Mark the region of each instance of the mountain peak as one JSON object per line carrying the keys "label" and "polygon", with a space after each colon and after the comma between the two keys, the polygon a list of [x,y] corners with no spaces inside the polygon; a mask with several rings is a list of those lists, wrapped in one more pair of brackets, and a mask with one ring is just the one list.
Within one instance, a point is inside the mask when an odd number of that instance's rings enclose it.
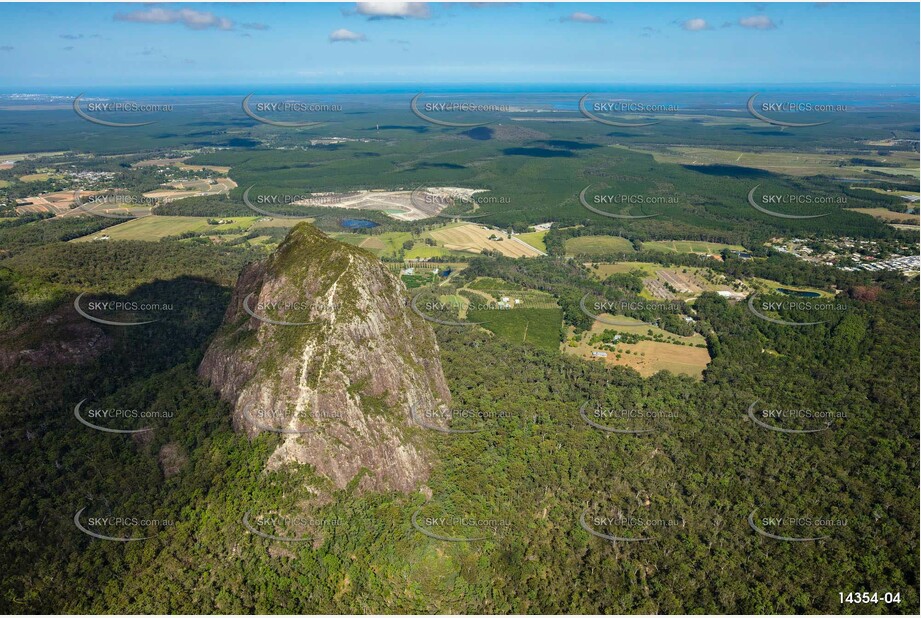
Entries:
{"label": "mountain peak", "polygon": [[431,464],[423,432],[412,420],[411,408],[444,409],[451,401],[438,356],[438,347],[430,325],[408,309],[404,285],[372,254],[328,237],[307,222],[295,226],[278,249],[268,260],[248,265],[240,275],[222,327],[206,353],[198,371],[234,406],[234,426],[252,436],[268,430],[282,435],[282,443],[268,460],[270,468],[293,462],[310,465],[341,489],[365,468],[369,473],[361,482],[368,489],[411,491],[426,481]]}

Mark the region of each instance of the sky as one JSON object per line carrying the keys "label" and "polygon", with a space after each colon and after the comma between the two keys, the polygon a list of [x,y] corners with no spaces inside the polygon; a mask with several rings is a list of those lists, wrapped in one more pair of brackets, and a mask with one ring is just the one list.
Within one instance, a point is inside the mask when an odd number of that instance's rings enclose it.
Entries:
{"label": "sky", "polygon": [[650,3],[638,4],[616,3],[358,3],[295,4],[227,3],[93,3],[0,3],[0,92],[37,92],[55,87],[77,88],[301,84],[334,85],[363,84],[682,84],[917,84],[919,80],[919,3]]}

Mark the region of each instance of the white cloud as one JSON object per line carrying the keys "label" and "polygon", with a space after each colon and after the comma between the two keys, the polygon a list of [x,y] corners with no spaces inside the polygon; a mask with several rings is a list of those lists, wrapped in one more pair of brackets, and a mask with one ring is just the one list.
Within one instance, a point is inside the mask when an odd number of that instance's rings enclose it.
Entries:
{"label": "white cloud", "polygon": [[364,34],[351,31],[347,29],[339,29],[329,33],[329,42],[358,42],[367,40]]}
{"label": "white cloud", "polygon": [[693,18],[682,22],[681,26],[684,30],[691,31],[701,31],[710,29],[711,27],[705,19],[699,18]]}
{"label": "white cloud", "polygon": [[742,27],[763,30],[775,29],[777,27],[769,17],[765,15],[759,15],[755,16],[747,17],[739,19],[739,23]]}
{"label": "white cloud", "polygon": [[600,17],[583,12],[575,12],[568,16],[560,18],[561,22],[569,21],[583,23],[607,23],[606,20]]}
{"label": "white cloud", "polygon": [[175,10],[158,7],[153,7],[148,9],[132,11],[128,13],[119,13],[115,15],[115,20],[139,23],[158,24],[170,24],[181,23],[192,30],[202,30],[212,28],[223,30],[233,30],[233,22],[226,18],[220,17],[210,12],[205,12],[188,9]]}
{"label": "white cloud", "polygon": [[430,15],[429,8],[427,3],[411,2],[356,2],[356,10],[358,14],[371,18],[396,18],[400,19],[404,18],[427,19]]}

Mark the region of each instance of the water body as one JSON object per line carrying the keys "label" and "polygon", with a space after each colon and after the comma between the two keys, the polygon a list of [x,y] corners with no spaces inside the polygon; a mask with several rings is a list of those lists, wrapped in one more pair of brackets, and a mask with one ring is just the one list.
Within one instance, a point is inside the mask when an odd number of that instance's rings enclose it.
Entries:
{"label": "water body", "polygon": [[777,288],[777,291],[787,295],[806,298],[817,298],[821,296],[819,293],[806,291],[791,290],[784,288]]}
{"label": "water body", "polygon": [[377,227],[379,224],[373,221],[361,219],[344,219],[339,223],[343,228],[350,229],[367,229]]}

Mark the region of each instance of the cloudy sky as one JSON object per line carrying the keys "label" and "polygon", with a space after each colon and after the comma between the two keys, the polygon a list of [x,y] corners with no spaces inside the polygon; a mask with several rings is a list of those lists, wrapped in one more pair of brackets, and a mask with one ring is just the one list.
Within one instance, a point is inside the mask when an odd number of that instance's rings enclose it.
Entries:
{"label": "cloudy sky", "polygon": [[801,3],[797,4],[610,4],[360,3],[331,4],[0,4],[0,91],[45,87],[264,85],[280,84],[455,83],[518,83],[749,84],[846,82],[860,84],[917,84],[919,72],[918,3],[882,4]]}

